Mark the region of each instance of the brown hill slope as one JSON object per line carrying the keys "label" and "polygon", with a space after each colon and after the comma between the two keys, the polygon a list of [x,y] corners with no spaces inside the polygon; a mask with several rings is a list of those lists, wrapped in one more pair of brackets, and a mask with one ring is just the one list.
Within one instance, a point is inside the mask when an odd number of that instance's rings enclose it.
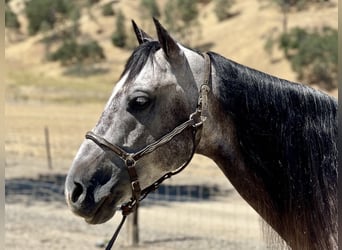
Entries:
{"label": "brown hill slope", "polygon": [[[203,4],[199,6],[200,13],[199,18],[202,28],[200,38],[192,45],[197,46],[205,44],[212,44],[210,49],[240,63],[289,80],[296,81],[296,77],[289,63],[280,51],[275,48],[272,58],[265,52],[264,46],[267,36],[279,34],[282,26],[282,13],[274,6],[268,6],[259,0],[236,1],[232,11],[237,14],[232,18],[222,22],[218,21],[213,11],[214,5],[213,0],[208,4]],[[103,0],[92,7],[92,14],[96,17],[97,23],[92,20],[84,9],[80,20],[82,35],[96,39],[104,49],[108,60],[100,66],[109,70],[102,75],[90,77],[95,81],[113,83],[118,77],[127,58],[132,51],[122,50],[112,46],[110,38],[114,29],[115,17],[103,17],[101,13],[101,6],[109,0]],[[19,69],[36,75],[57,78],[63,81],[73,81],[73,78],[63,75],[64,69],[58,63],[44,62],[44,46],[40,41],[43,35],[36,35],[15,43],[6,43],[6,57],[8,72],[16,71]],[[329,26],[337,28],[337,1],[333,1],[328,5],[314,5],[303,11],[291,11],[288,18],[289,27],[299,26],[308,28],[313,27]],[[139,5],[139,1],[120,0],[115,6],[116,9],[122,9],[126,17],[127,31],[131,34],[130,19],[134,19],[148,31],[152,31],[152,20],[141,20]],[[26,27],[24,14],[21,10],[19,17]],[[160,6],[164,5],[166,1],[157,1]],[[337,97],[337,89],[331,93]]]}

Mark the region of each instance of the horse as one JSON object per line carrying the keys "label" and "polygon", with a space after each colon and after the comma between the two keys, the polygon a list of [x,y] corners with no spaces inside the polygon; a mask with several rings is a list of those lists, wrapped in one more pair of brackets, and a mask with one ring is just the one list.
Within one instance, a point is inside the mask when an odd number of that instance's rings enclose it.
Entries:
{"label": "horse", "polygon": [[87,223],[94,224],[103,223],[111,219],[119,208],[130,212],[136,208],[140,199],[167,178],[183,169],[191,159],[194,153],[204,155],[212,159],[242,197],[279,235],[289,248],[296,250],[319,250],[337,249],[337,100],[322,92],[305,85],[278,78],[237,63],[213,52],[202,53],[183,45],[175,40],[157,19],[153,19],[157,34],[157,40],[151,37],[133,22],[134,31],[139,44],[129,58],[96,126],[88,133],[73,161],[65,182],[65,194],[68,205],[74,213],[84,218]]}

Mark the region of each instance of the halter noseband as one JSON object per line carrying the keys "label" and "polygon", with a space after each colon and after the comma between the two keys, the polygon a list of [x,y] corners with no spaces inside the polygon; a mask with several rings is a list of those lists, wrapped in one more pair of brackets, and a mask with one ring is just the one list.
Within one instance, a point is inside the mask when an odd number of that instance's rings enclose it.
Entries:
{"label": "halter noseband", "polygon": [[[207,95],[210,90],[209,84],[211,72],[211,66],[209,54],[205,53],[203,55],[205,59],[205,70],[204,81],[201,86],[200,85],[198,103],[195,111],[190,115],[188,120],[174,128],[172,131],[166,134],[154,142],[146,146],[142,149],[134,153],[129,153],[120,147],[107,141],[107,140],[90,131],[86,133],[85,138],[91,140],[105,151],[110,151],[114,153],[123,160],[127,169],[131,183],[132,195],[130,201],[120,206],[121,211],[122,209],[123,218],[112,238],[105,249],[110,250],[127,216],[138,208],[139,202],[143,200],[150,192],[156,190],[163,181],[180,172],[189,164],[195,152],[197,146],[200,140],[200,134],[197,133],[202,130],[202,126],[208,115],[208,97]],[[188,160],[181,166],[177,170],[167,173],[151,185],[142,190],[139,181],[136,169],[136,163],[139,159],[171,141],[174,137],[178,135],[188,128],[192,128],[193,136],[193,146],[191,154]]]}

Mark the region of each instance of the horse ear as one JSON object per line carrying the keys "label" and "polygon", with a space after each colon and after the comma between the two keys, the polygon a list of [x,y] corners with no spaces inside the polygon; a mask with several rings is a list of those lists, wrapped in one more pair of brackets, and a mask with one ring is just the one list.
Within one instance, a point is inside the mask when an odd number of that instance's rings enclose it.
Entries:
{"label": "horse ear", "polygon": [[154,39],[150,36],[148,34],[138,27],[134,20],[132,20],[132,25],[136,36],[139,43],[139,45],[146,42],[151,41]]}
{"label": "horse ear", "polygon": [[176,42],[169,34],[166,30],[160,23],[156,18],[153,18],[155,25],[158,37],[158,39],[164,52],[168,58],[176,59],[177,58],[182,54],[182,50],[179,47]]}

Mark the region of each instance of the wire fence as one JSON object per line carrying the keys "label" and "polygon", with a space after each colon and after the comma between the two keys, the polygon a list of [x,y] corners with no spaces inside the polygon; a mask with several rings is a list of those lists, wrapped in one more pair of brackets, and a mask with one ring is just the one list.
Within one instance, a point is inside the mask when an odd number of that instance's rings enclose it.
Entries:
{"label": "wire fence", "polygon": [[[235,190],[225,189],[216,185],[198,185],[194,184],[188,185],[167,182],[151,194],[143,201],[139,210],[139,245],[159,245],[169,249],[266,249],[260,231],[258,218],[248,205],[240,203],[234,204]],[[6,203],[24,202],[27,206],[37,201],[48,202],[65,202],[64,193],[64,187],[65,175],[41,175],[37,178],[21,178],[6,180]],[[122,233],[122,246],[127,246],[131,244],[131,236],[128,229]]]}
{"label": "wire fence", "polygon": [[[190,178],[189,173],[182,173],[182,175],[166,181],[155,191],[149,194],[147,198],[142,202],[139,211],[139,246],[147,246],[149,250],[153,246],[158,246],[162,249],[185,249],[189,250],[212,249],[242,249],[246,250],[257,249],[266,249],[262,238],[259,217],[238,195],[227,181],[222,182],[210,181],[202,176],[195,178]],[[37,202],[51,203],[56,202],[60,204],[66,209],[64,193],[65,174],[57,174],[55,167],[61,165],[58,159],[53,159],[51,155],[56,149],[56,138],[52,136],[53,140],[49,140],[49,130],[45,128],[44,138],[36,139],[36,144],[30,143],[29,149],[33,150],[34,146],[44,150],[39,151],[39,158],[34,154],[34,162],[26,162],[25,164],[30,166],[30,171],[34,171],[34,177],[12,177],[5,180],[6,204],[21,203],[25,206],[33,205]],[[128,224],[120,236],[121,240],[120,245],[127,247],[132,243]],[[17,157],[11,157],[8,161],[11,168],[21,168],[16,165]],[[185,175],[182,181],[177,181]],[[20,144],[25,140],[20,140]]]}

